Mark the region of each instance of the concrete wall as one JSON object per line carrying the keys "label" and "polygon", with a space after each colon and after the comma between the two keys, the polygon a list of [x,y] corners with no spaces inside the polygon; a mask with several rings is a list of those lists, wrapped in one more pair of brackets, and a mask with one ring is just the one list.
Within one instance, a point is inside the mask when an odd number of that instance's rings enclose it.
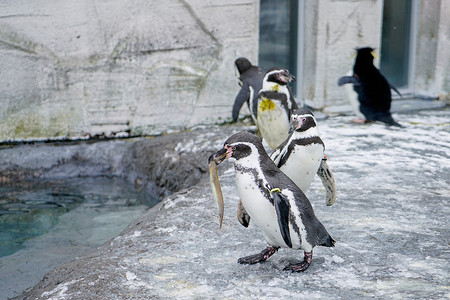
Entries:
{"label": "concrete wall", "polygon": [[449,99],[448,93],[450,92],[450,1],[446,0],[436,1],[430,1],[422,0],[419,5],[417,38],[416,51],[416,57],[415,61],[416,65],[415,80],[414,84],[416,93],[427,96],[445,98]]}
{"label": "concrete wall", "polygon": [[304,25],[304,40],[303,95],[307,105],[317,108],[323,108],[329,106],[347,104],[343,88],[338,88],[336,83],[338,78],[346,74],[353,66],[355,49],[364,46],[379,47],[381,36],[382,0],[366,0],[356,1],[344,0],[340,1],[330,0],[305,0]]}
{"label": "concrete wall", "polygon": [[[232,103],[239,89],[234,73],[233,61],[236,57],[245,56],[256,63],[258,55],[259,0],[166,0],[50,1],[46,0],[28,1],[5,0],[0,2],[0,141],[87,137],[97,135],[115,136],[150,135],[188,128],[200,124],[218,123],[230,120]],[[299,2],[304,8],[303,31],[304,35],[302,71],[296,76],[303,79],[302,94],[309,106],[326,110],[347,104],[344,89],[336,86],[337,78],[352,70],[354,48],[368,46],[380,49],[383,5],[383,0],[304,0]],[[449,1],[436,1],[419,0],[414,65],[413,92],[420,95],[445,98],[450,88],[449,76],[450,34]]]}
{"label": "concrete wall", "polygon": [[234,73],[234,59],[239,56],[246,56],[253,61],[257,60],[259,4],[258,0],[171,0],[157,1],[131,0],[89,1],[49,0],[26,1],[4,0],[0,5],[0,141],[92,136],[97,135],[117,136],[158,134],[169,131],[183,129],[197,124],[218,122],[230,118],[232,103],[239,88]]}
{"label": "concrete wall", "polygon": [[[347,104],[344,88],[337,87],[336,82],[339,77],[351,70],[354,62],[354,49],[366,46],[377,48],[376,53],[380,53],[383,10],[383,0],[304,0],[304,30],[303,87],[301,92],[307,104],[313,107],[326,110],[332,107],[335,112],[336,107]],[[450,19],[448,15],[450,8],[450,1],[435,1],[419,0],[418,5],[418,11],[415,25],[417,29],[415,40],[412,51],[414,58],[412,62],[413,74],[411,88],[412,94],[434,98],[447,98],[450,90],[449,66],[450,56]],[[375,64],[379,66],[379,60],[375,59]]]}

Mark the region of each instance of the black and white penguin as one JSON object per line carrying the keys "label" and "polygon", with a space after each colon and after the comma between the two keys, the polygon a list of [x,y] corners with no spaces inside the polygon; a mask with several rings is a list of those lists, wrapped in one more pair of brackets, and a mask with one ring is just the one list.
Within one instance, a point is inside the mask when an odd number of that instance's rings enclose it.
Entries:
{"label": "black and white penguin", "polygon": [[320,137],[316,120],[312,112],[305,108],[294,110],[291,116],[290,133],[288,137],[270,156],[277,166],[282,171],[293,180],[296,185],[304,192],[308,190],[314,178],[315,174],[319,176],[326,190],[326,204],[329,206],[335,203],[336,197],[336,190],[335,181],[332,173],[328,166],[324,153],[325,147],[324,143]]}
{"label": "black and white penguin", "polygon": [[358,95],[359,109],[367,121],[380,121],[390,125],[401,127],[403,127],[393,119],[390,112],[392,98],[391,93],[391,89],[393,89],[400,94],[393,86],[389,84],[387,80],[373,64],[374,55],[373,53],[374,49],[372,48],[366,47],[357,49],[357,54],[353,69],[353,76],[344,76],[338,79],[338,85],[341,86],[348,83],[353,84],[354,90]]}
{"label": "black and white penguin", "polygon": [[241,57],[235,60],[235,64],[236,74],[238,77],[241,88],[237,96],[236,96],[232,111],[232,115],[233,121],[237,121],[241,107],[246,102],[252,117],[256,125],[257,105],[257,101],[256,101],[259,90],[262,88],[262,84],[265,73],[263,69],[257,66],[252,65],[248,59],[244,57]]}
{"label": "black and white penguin", "polygon": [[287,84],[290,82],[295,81],[295,77],[285,69],[279,68],[272,68],[264,76],[262,87],[258,94],[257,115],[257,127],[259,134],[268,144],[273,150],[284,141],[288,136],[290,117],[293,110],[299,108],[293,96],[291,89]]}
{"label": "black and white penguin", "polygon": [[256,225],[262,230],[263,235],[269,246],[258,254],[241,258],[237,261],[242,264],[253,264],[265,261],[281,247],[285,248],[302,249],[305,253],[303,262],[289,265],[284,269],[296,272],[305,271],[311,263],[313,247],[319,246],[333,247],[335,242],[322,224],[317,218],[309,201],[302,191],[290,178],[277,168],[274,162],[270,159],[258,137],[248,132],[239,132],[226,140],[222,149],[210,156],[210,160],[218,164],[228,158],[235,158],[235,177],[237,190],[243,206]]}

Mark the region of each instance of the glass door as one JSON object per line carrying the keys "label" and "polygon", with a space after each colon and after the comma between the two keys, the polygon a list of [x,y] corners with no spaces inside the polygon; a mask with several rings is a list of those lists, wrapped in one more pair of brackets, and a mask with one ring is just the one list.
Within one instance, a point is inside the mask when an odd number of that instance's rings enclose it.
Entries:
{"label": "glass door", "polygon": [[412,0],[385,0],[383,11],[382,35],[380,55],[380,71],[392,85],[401,90],[402,94],[412,93],[412,85],[413,63],[414,27],[414,14],[415,10],[414,6],[416,1]]}
{"label": "glass door", "polygon": [[[297,52],[298,30],[298,0],[260,0],[260,7],[259,42],[259,66],[266,70],[272,67],[282,67],[287,69],[297,77]],[[295,95],[296,87],[296,82],[290,84]]]}

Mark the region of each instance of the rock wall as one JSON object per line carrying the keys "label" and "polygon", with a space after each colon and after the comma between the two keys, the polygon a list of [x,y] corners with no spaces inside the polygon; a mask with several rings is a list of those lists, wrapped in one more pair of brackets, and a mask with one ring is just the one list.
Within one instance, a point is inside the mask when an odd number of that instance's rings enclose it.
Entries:
{"label": "rock wall", "polygon": [[257,55],[259,2],[255,0],[212,1],[186,0],[148,1],[139,0],[125,1],[53,1],[39,0],[32,3],[7,0],[0,3],[0,141],[88,137],[97,135],[116,136],[151,135],[182,129],[195,125],[230,119],[232,103],[239,87],[234,76],[234,59],[239,56],[246,56],[255,62]]}
{"label": "rock wall", "polygon": [[304,54],[303,81],[303,95],[307,105],[317,108],[328,106],[347,104],[344,89],[337,86],[337,79],[352,69],[354,61],[354,49],[364,46],[379,47],[381,38],[382,0],[366,1],[335,1],[331,0],[305,1]]}
{"label": "rock wall", "polygon": [[[304,20],[302,29],[304,33],[302,75],[302,87],[301,92],[307,105],[329,112],[336,111],[338,106],[348,105],[344,89],[337,86],[336,82],[339,77],[344,75],[352,69],[354,61],[354,49],[367,46],[375,48],[376,53],[380,55],[384,0],[303,0],[304,11],[302,16]],[[450,83],[450,74],[449,70],[450,52],[446,49],[450,48],[450,20],[447,16],[449,9],[449,1],[431,1],[421,0],[413,2],[413,31],[412,42],[410,46],[411,56],[410,62],[411,76],[410,85],[406,93],[411,95],[445,99],[449,97]],[[379,58],[374,60],[375,65],[379,65]]]}

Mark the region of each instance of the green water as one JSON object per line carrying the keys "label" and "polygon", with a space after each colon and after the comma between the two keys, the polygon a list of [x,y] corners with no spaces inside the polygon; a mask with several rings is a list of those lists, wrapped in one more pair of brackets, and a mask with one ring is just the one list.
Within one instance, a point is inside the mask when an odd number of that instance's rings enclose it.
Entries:
{"label": "green water", "polygon": [[57,266],[95,250],[99,246],[118,235],[122,231],[135,219],[157,203],[159,199],[151,196],[144,190],[138,190],[132,185],[119,179],[111,178],[76,178],[68,180],[59,180],[32,182],[0,186],[0,299],[18,296],[27,288],[31,287],[39,282],[45,274]]}
{"label": "green water", "polygon": [[137,190],[131,185],[119,179],[103,178],[75,178],[77,179],[55,181],[37,182],[11,186],[0,186],[0,258],[13,254],[22,249],[32,245],[29,241],[44,235],[48,235],[55,231],[55,235],[62,239],[57,243],[62,247],[75,248],[81,245],[86,245],[86,240],[89,240],[92,246],[96,246],[119,233],[135,218],[159,201],[144,191]]}

